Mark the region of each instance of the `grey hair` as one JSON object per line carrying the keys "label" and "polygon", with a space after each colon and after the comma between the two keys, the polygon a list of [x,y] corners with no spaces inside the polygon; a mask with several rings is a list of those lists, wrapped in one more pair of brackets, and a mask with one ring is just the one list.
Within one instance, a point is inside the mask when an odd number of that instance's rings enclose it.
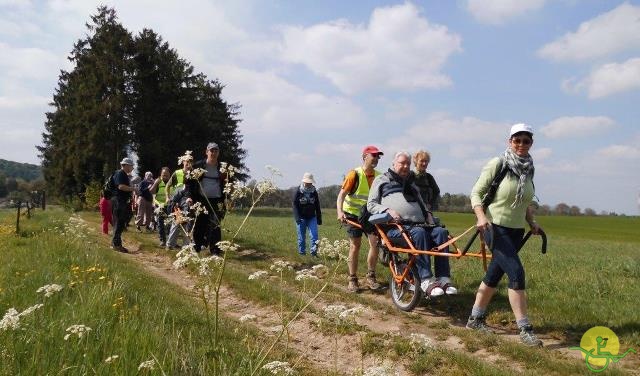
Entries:
{"label": "grey hair", "polygon": [[405,156],[408,160],[410,164],[412,158],[410,154],[408,152],[404,151],[397,151],[394,156],[393,163],[395,163],[400,156]]}

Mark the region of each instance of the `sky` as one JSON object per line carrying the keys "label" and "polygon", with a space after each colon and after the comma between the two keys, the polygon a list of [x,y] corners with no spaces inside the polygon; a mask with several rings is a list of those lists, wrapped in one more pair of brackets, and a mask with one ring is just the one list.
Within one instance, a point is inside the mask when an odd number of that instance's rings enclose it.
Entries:
{"label": "sky", "polygon": [[[387,170],[396,152],[426,150],[432,155],[429,168],[443,192],[468,194],[485,163],[505,150],[511,124],[524,122],[534,127],[534,143],[531,152],[536,167],[535,186],[540,203],[552,206],[561,203],[602,211],[639,215],[640,203],[640,129],[637,124],[640,113],[640,1],[566,0],[347,1],[277,0],[184,0],[178,1],[0,0],[0,159],[39,164],[37,149],[60,71],[73,69],[67,58],[75,42],[87,34],[85,25],[101,3],[115,8],[121,23],[134,34],[151,27],[198,71],[225,84],[224,100],[242,105],[240,129],[247,154],[246,163],[253,178],[269,177],[268,164],[282,171],[276,182],[282,188],[298,185],[304,172],[314,173],[317,187],[340,184],[346,171],[360,165],[363,146],[374,144],[385,153],[377,168]],[[194,154],[204,153],[205,143],[193,146]]]}

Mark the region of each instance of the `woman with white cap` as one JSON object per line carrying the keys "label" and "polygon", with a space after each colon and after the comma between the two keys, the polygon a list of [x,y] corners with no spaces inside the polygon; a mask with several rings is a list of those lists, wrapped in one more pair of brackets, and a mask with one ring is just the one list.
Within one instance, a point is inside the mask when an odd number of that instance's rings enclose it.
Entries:
{"label": "woman with white cap", "polygon": [[[471,314],[466,325],[467,328],[482,331],[491,331],[486,325],[486,310],[499,282],[506,273],[508,277],[508,297],[520,334],[521,341],[527,346],[542,346],[542,341],[535,336],[532,326],[527,315],[527,301],[525,291],[525,272],[517,252],[523,239],[525,223],[529,225],[533,234],[539,234],[541,229],[534,219],[534,211],[538,204],[534,201],[535,189],[533,184],[534,166],[529,151],[533,143],[533,129],[528,125],[520,123],[512,126],[508,142],[508,147],[502,155],[491,160],[485,165],[471,192],[471,203],[477,219],[477,227],[484,235],[486,241],[491,244],[492,258],[485,275],[477,291]],[[491,199],[486,199],[486,193],[494,194]],[[491,187],[497,185],[493,193]],[[504,176],[501,180],[495,176]]]}
{"label": "woman with white cap", "polygon": [[296,224],[298,244],[298,252],[301,256],[306,254],[306,232],[308,227],[311,237],[310,252],[312,256],[317,257],[318,235],[318,225],[322,225],[322,221],[319,197],[315,187],[314,186],[315,182],[312,173],[306,172],[303,176],[301,184],[295,192],[293,199],[293,206],[294,216]]}

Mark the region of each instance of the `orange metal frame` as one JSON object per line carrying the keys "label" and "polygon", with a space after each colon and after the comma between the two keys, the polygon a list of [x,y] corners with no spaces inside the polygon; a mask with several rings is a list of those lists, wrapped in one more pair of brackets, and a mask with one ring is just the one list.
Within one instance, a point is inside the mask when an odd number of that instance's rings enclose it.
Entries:
{"label": "orange metal frame", "polygon": [[[408,245],[408,248],[394,246],[384,230],[379,224],[374,225],[378,236],[390,252],[410,254],[408,266],[400,275],[394,270],[391,260],[389,263],[389,267],[395,281],[399,284],[406,278],[409,271],[415,262],[415,256],[420,255],[431,255],[439,257],[454,257],[458,259],[465,256],[481,258],[483,262],[483,267],[486,272],[487,268],[487,260],[491,260],[492,256],[488,254],[486,245],[481,234],[480,250],[477,252],[464,252],[457,246],[456,241],[457,241],[472,230],[476,229],[475,225],[470,227],[461,234],[454,237],[448,236],[449,240],[442,244],[429,250],[420,250],[416,249],[406,231],[404,231],[401,225],[396,223],[389,223],[389,225],[396,225],[401,232],[403,238]],[[355,227],[362,228],[359,223],[347,219],[346,222]],[[442,252],[446,247],[453,247],[456,252]]]}

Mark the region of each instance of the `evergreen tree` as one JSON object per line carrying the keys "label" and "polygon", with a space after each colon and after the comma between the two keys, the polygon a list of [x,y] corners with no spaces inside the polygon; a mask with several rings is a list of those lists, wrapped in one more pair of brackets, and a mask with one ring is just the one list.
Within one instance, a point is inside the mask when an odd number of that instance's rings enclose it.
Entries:
{"label": "evergreen tree", "polygon": [[70,196],[82,193],[89,182],[99,180],[117,167],[119,160],[125,155],[130,143],[130,111],[128,107],[130,92],[129,84],[132,37],[118,21],[114,10],[101,5],[97,14],[91,17],[93,23],[86,25],[90,34],[75,44],[69,59],[76,65],[72,72],[61,72],[57,89],[52,104],[54,111],[46,114],[45,131],[43,135],[43,146],[39,147],[43,161],[44,175],[54,193],[64,196]]}
{"label": "evergreen tree", "polygon": [[[149,170],[157,174],[161,166],[167,165],[173,169],[177,168],[177,157],[190,149],[196,157],[203,156],[207,142],[214,141],[220,145],[221,151],[220,159],[242,169],[245,152],[241,147],[242,139],[238,129],[239,106],[227,104],[221,97],[223,85],[216,80],[208,80],[204,74],[193,74],[193,67],[185,61],[158,35],[150,29],[143,30],[135,39],[117,20],[115,10],[102,6],[87,26],[89,34],[75,44],[70,57],[76,66],[70,73],[62,70],[52,104],[53,111],[46,114],[45,131],[40,149],[44,176],[54,194],[67,197],[81,194],[92,181],[102,181],[114,171],[123,157],[132,152],[137,153],[139,172]],[[238,174],[239,179],[247,178],[245,174]]]}

